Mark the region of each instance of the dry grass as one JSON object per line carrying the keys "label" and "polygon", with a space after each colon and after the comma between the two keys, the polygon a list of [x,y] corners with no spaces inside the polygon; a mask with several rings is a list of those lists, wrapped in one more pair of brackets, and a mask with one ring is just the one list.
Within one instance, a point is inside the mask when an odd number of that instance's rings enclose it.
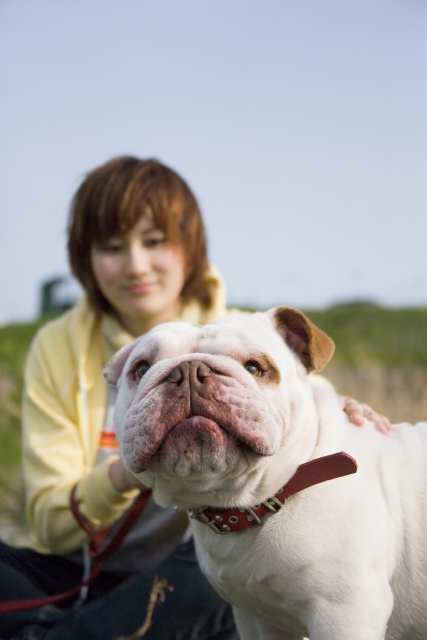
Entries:
{"label": "dry grass", "polygon": [[387,369],[379,365],[371,365],[364,368],[356,369],[330,365],[325,371],[325,375],[331,380],[340,394],[353,397],[368,404],[377,411],[388,417],[392,423],[409,422],[414,424],[420,421],[427,421],[427,367],[418,367]]}
{"label": "dry grass", "polygon": [[29,534],[25,518],[25,510],[24,491],[22,473],[20,467],[6,471],[2,469],[0,478],[1,482],[0,491],[0,539],[7,543],[14,544],[22,544],[28,540]]}
{"label": "dry grass", "polygon": [[22,542],[27,539],[28,534],[24,514],[25,509],[23,479],[19,461],[19,435],[20,407],[14,396],[18,388],[17,381],[10,375],[0,375],[0,444],[1,448],[0,457],[0,537],[3,541],[13,543]]}

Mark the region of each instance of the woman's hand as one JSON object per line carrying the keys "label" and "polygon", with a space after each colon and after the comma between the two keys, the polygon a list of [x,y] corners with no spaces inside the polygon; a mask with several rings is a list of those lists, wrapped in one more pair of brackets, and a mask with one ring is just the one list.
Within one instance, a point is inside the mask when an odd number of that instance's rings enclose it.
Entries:
{"label": "woman's hand", "polygon": [[124,465],[122,458],[118,458],[112,462],[109,468],[109,476],[115,490],[120,493],[124,493],[132,489],[136,488],[142,491],[149,491],[150,489],[136,478]]}
{"label": "woman's hand", "polygon": [[351,422],[358,426],[363,426],[365,419],[373,422],[378,430],[387,435],[393,428],[388,418],[376,412],[369,406],[367,404],[361,403],[349,397],[340,397],[341,406]]}

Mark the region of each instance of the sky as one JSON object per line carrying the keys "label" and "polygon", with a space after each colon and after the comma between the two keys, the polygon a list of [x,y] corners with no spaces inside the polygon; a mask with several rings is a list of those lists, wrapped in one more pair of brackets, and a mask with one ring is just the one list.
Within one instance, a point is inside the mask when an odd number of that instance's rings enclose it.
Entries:
{"label": "sky", "polygon": [[70,200],[87,172],[115,156],[124,154],[156,158],[178,171],[191,186],[200,203],[208,231],[211,259],[226,279],[229,304],[264,308],[282,304],[303,308],[323,308],[341,302],[367,300],[389,306],[427,306],[427,2],[419,0],[121,0],[0,0],[0,322],[24,321],[37,317],[42,281],[69,273],[66,255],[66,220]]}

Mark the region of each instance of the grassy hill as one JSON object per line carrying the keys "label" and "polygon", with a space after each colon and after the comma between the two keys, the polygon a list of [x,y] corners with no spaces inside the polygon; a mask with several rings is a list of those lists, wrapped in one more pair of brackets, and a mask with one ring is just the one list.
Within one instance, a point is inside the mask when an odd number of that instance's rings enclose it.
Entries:
{"label": "grassy hill", "polygon": [[4,471],[14,466],[19,458],[20,403],[22,391],[23,371],[26,355],[31,341],[38,328],[44,323],[41,322],[27,324],[11,325],[0,328],[0,487],[4,476]]}
{"label": "grassy hill", "polygon": [[20,468],[20,407],[23,378],[22,374],[29,345],[36,331],[43,322],[32,323],[0,327],[0,538],[7,540],[12,540],[22,536],[21,525],[24,506],[22,476]]}
{"label": "grassy hill", "polygon": [[351,304],[339,305],[323,311],[306,311],[307,316],[335,341],[336,349],[333,360],[333,366],[359,367],[364,366],[381,365],[388,368],[407,367],[427,367],[427,308],[389,309],[366,303],[355,303]]}
{"label": "grassy hill", "polygon": [[406,421],[414,423],[427,419],[427,308],[391,309],[384,308],[368,303],[353,303],[355,304],[338,305],[324,311],[307,311],[307,315],[321,328],[334,339],[336,346],[334,357],[324,372],[336,387],[339,393],[353,397],[368,404],[388,417],[395,423]]}

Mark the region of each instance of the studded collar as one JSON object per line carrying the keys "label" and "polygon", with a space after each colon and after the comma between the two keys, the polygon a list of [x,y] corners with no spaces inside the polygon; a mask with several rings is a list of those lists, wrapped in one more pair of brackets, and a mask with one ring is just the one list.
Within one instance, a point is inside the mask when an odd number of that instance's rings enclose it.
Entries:
{"label": "studded collar", "polygon": [[293,477],[279,491],[262,503],[249,508],[238,508],[222,509],[210,507],[189,510],[190,517],[206,525],[216,533],[221,534],[239,531],[253,524],[262,524],[262,518],[268,513],[277,513],[282,507],[287,498],[311,486],[336,478],[355,473],[357,469],[357,463],[352,457],[344,452],[340,452],[312,460],[299,466]]}

